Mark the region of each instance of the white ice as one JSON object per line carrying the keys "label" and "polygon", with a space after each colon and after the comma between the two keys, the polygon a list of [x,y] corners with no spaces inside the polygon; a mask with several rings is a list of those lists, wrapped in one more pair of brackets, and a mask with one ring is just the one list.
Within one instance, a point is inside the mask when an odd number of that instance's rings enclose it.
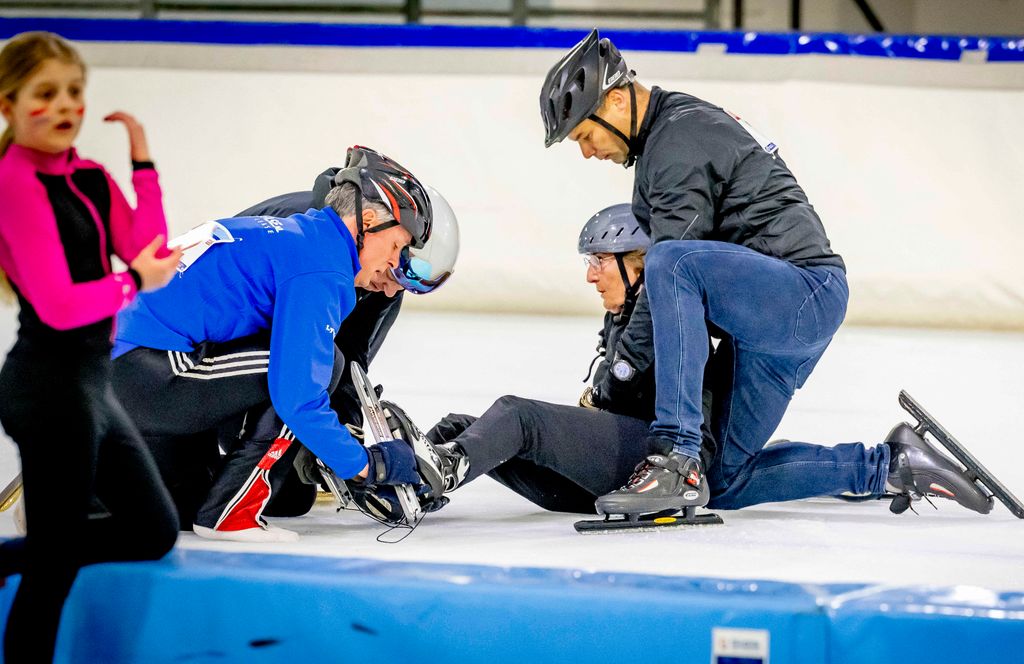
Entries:
{"label": "white ice", "polygon": [[[861,582],[903,585],[972,585],[1001,590],[1024,590],[1024,520],[1016,519],[998,502],[989,516],[981,516],[944,501],[917,504],[919,514],[892,515],[884,502],[849,504],[823,499],[764,505],[737,511],[720,511],[726,524],[652,533],[578,535],[571,526],[577,515],[545,512],[486,477],[451,494],[452,504],[430,516],[400,544],[377,543],[382,527],[357,513],[339,513],[320,503],[309,516],[274,521],[303,535],[297,543],[265,545],[211,542],[183,533],[180,547],[233,551],[257,551],[412,561],[449,562],[805,582]],[[873,445],[897,422],[908,418],[895,401],[899,388],[907,389],[1014,492],[1024,496],[1024,457],[1020,402],[1024,389],[1024,334],[849,327],[840,332],[804,388],[796,396],[776,435],[825,445],[858,440]],[[385,385],[385,396],[403,406],[424,430],[448,412],[481,413],[499,396],[509,394],[575,404],[596,340],[599,319],[440,314],[404,311],[370,370],[371,379]],[[10,512],[0,515],[0,535],[13,534]],[[6,448],[2,465],[5,471],[14,465],[12,450]]]}

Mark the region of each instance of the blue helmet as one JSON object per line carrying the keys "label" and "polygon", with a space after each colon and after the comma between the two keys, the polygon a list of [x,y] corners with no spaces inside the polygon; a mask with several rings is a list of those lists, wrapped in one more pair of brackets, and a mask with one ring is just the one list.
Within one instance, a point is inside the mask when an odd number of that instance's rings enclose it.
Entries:
{"label": "blue helmet", "polygon": [[609,253],[622,254],[637,250],[647,250],[651,244],[650,238],[633,215],[630,204],[623,203],[611,206],[600,211],[590,218],[581,231],[578,243],[578,253],[583,254]]}

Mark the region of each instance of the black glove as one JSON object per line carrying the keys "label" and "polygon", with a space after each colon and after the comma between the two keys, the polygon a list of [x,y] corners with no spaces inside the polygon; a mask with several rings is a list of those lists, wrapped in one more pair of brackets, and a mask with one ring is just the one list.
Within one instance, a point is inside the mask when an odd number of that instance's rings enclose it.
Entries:
{"label": "black glove", "polygon": [[402,439],[396,439],[381,442],[368,448],[368,471],[365,483],[372,486],[380,485],[421,484],[421,479],[417,469],[417,463],[411,445]]}

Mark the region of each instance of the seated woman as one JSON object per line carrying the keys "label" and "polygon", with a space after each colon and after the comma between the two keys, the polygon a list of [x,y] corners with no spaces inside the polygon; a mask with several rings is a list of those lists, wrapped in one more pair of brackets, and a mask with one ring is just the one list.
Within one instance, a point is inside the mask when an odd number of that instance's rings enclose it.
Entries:
{"label": "seated woman", "polygon": [[[653,330],[646,298],[642,298],[644,257],[650,241],[625,203],[601,210],[588,221],[580,234],[578,251],[585,256],[587,281],[595,286],[607,311],[598,348],[601,358],[592,386],[586,389],[578,405],[561,405],[513,396],[501,396],[480,418],[451,413],[425,435],[444,457],[449,491],[486,474],[546,510],[593,514],[595,498],[624,485],[637,463],[650,453],[644,446],[650,421],[654,418]],[[401,513],[390,493],[361,494],[357,488],[353,495],[363,508],[383,519],[400,518]],[[419,433],[399,406],[386,401],[381,403],[392,417],[391,428],[405,432],[406,440]],[[704,448],[709,458],[713,455],[714,442],[706,428]],[[708,392],[704,405],[711,406]]]}

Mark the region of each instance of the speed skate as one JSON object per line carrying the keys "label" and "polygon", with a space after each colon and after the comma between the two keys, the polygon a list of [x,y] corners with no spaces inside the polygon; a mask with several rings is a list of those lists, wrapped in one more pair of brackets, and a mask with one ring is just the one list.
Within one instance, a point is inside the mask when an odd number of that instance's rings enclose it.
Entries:
{"label": "speed skate", "polygon": [[993,498],[998,499],[1018,518],[1024,519],[1024,503],[1017,497],[983,465],[927,411],[905,391],[901,390],[899,397],[899,404],[918,421],[913,428],[914,432],[923,439],[927,433],[963,466],[963,476],[978,486],[988,497],[989,503],[994,502]]}

